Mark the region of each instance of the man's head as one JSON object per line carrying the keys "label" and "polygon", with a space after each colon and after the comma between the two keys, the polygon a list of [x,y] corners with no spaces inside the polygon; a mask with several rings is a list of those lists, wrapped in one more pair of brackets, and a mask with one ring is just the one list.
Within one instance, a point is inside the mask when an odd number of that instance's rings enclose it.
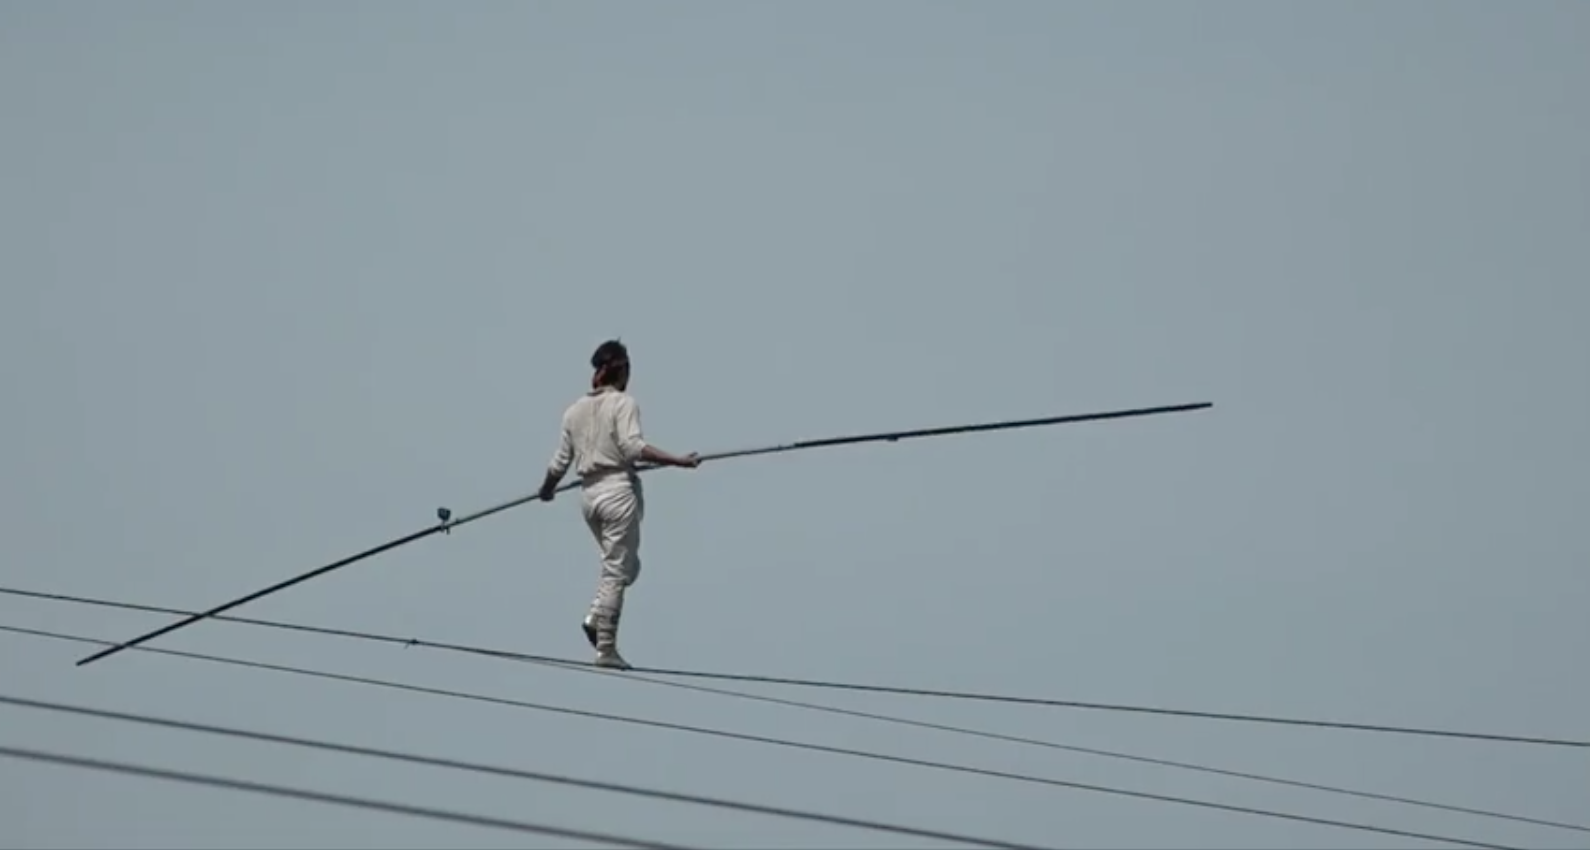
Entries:
{"label": "man's head", "polygon": [[617,338],[602,343],[591,356],[591,365],[594,371],[592,382],[593,388],[612,386],[621,391],[626,390],[630,375],[630,365],[627,349]]}

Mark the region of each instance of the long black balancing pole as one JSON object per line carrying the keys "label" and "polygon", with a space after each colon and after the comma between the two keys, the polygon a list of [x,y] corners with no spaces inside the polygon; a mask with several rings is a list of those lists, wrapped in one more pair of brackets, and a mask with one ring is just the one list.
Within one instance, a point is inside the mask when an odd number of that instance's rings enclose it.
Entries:
{"label": "long black balancing pole", "polygon": [[[701,455],[702,462],[875,442],[895,442],[908,439],[1017,429],[1195,411],[1212,407],[1210,402],[1027,419],[825,438]],[[100,651],[76,662],[76,666],[82,666],[316,577],[433,535],[447,531],[538,499],[538,494],[532,493],[480,511],[453,519],[448,508],[437,509],[438,523],[286,580]],[[579,486],[578,479],[561,485],[556,492],[563,492]],[[640,470],[647,471],[658,467],[644,464]]]}

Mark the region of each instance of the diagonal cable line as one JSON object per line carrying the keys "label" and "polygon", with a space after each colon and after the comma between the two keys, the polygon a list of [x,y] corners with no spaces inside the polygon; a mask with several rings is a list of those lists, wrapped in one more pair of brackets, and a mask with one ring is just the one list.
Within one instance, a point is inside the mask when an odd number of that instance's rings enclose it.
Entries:
{"label": "diagonal cable line", "polygon": [[[1028,697],[988,693],[900,687],[868,684],[676,669],[635,667],[633,671],[655,675],[805,687],[951,699],[1189,718],[1406,735],[1578,748],[1590,748],[1590,740],[1581,740],[1363,723],[1135,705]],[[586,662],[495,651],[491,652],[509,657],[563,664],[582,664]]]}
{"label": "diagonal cable line", "polygon": [[588,780],[562,775],[341,743],[133,713],[10,696],[0,694],[0,704],[217,735],[463,771],[712,807],[937,840],[963,845],[1020,850],[1044,850],[1040,847],[967,835],[812,812],[602,781]]}
{"label": "diagonal cable line", "polygon": [[177,782],[405,815],[415,817],[623,847],[665,850],[689,850],[680,846],[602,833],[476,815],[447,810],[334,794],[231,778],[28,749],[0,746],[0,757],[4,757]]}
{"label": "diagonal cable line", "polygon": [[[1036,706],[1236,722],[1493,742],[1590,749],[1590,739],[1532,736],[1278,716],[1033,697],[980,692],[916,688],[859,683],[679,669],[637,667],[631,672],[654,675],[849,691]],[[452,645],[445,648],[488,656],[561,665],[595,667],[591,663],[570,659],[477,647]],[[420,646],[420,640],[408,639],[403,643]],[[116,647],[133,648],[131,644],[111,644]],[[304,627],[295,627],[305,631],[321,631]],[[209,619],[221,619],[220,615],[211,614]],[[233,618],[239,622],[262,622]],[[436,648],[444,648],[439,644],[428,644]]]}
{"label": "diagonal cable line", "polygon": [[[632,725],[770,745],[779,747],[1055,787],[1068,788],[1125,797],[1249,815],[1494,850],[1522,850],[1517,848],[1465,839],[1286,812],[1139,791],[867,751],[593,711],[357,676],[220,656],[141,646],[129,648],[144,652],[396,690]],[[103,646],[115,645],[109,641],[40,630],[0,625],[0,631]]]}
{"label": "diagonal cable line", "polygon": [[[1172,760],[1067,744],[783,698],[648,677],[630,672],[617,673],[577,662],[567,663],[510,657],[507,659],[545,665],[555,669],[747,700],[991,740],[1108,758],[1295,788],[1572,831],[1590,833],[1590,826],[1368,791]],[[214,620],[336,637],[500,658],[498,653],[449,643],[219,614]],[[54,594],[0,587],[0,594],[110,608],[176,615],[192,613],[184,610],[60,594]]]}
{"label": "diagonal cable line", "polygon": [[611,677],[619,681],[628,681],[731,697],[961,735],[1163,767],[1372,800],[1572,831],[1590,833],[1590,826],[1349,788],[1173,760],[1031,738],[763,695],[639,676],[627,671],[622,673],[583,665],[566,665],[553,662],[526,661],[572,672]]}

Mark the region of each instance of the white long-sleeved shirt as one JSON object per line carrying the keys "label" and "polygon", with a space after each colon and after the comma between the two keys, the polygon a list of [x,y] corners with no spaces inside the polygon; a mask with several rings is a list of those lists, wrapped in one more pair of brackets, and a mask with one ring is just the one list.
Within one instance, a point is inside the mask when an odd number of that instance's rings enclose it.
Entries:
{"label": "white long-sleeved shirt", "polygon": [[592,390],[569,406],[563,414],[560,441],[548,467],[550,472],[560,477],[572,467],[586,486],[614,474],[624,474],[633,480],[635,466],[647,444],[643,436],[638,405],[631,395],[609,386]]}

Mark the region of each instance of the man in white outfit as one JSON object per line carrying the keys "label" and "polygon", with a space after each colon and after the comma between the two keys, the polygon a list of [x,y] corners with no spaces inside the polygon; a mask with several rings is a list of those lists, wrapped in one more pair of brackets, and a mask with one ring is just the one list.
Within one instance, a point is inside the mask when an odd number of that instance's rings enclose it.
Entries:
{"label": "man in white outfit", "polygon": [[631,372],[627,349],[619,340],[603,342],[592,355],[592,389],[566,409],[563,415],[560,442],[549,464],[538,496],[550,502],[557,486],[572,466],[581,478],[582,514],[598,545],[602,566],[597,592],[581,628],[597,653],[595,664],[604,667],[630,669],[617,650],[617,631],[626,589],[638,579],[641,565],[638,553],[644,509],[644,494],[636,467],[637,462],[693,468],[700,462],[696,453],[680,457],[650,446],[643,436],[637,402],[626,392]]}

